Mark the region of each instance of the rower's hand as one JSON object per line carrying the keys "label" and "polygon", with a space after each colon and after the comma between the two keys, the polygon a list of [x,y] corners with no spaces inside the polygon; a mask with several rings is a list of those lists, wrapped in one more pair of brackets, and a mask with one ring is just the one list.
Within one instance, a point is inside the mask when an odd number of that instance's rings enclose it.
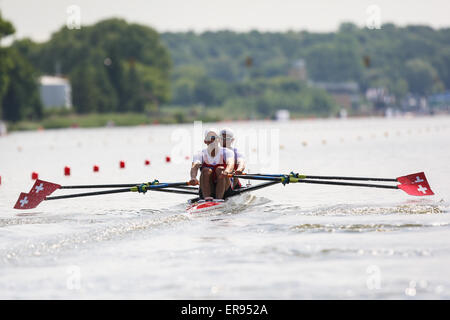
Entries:
{"label": "rower's hand", "polygon": [[243,171],[239,170],[237,170],[233,173],[237,175],[242,175],[243,173]]}
{"label": "rower's hand", "polygon": [[195,178],[194,178],[189,181],[189,185],[196,186],[194,185],[199,185],[199,181]]}
{"label": "rower's hand", "polygon": [[222,170],[222,175],[228,177],[232,174],[231,173],[225,170],[223,172]]}

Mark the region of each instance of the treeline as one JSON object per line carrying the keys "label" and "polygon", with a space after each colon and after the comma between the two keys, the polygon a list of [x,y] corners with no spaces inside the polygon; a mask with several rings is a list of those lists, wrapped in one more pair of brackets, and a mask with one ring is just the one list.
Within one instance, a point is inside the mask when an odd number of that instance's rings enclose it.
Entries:
{"label": "treeline", "polygon": [[[38,91],[37,78],[38,73],[30,61],[15,48],[11,47],[4,48],[0,46],[0,119],[15,121],[25,118],[31,119],[40,118],[42,115],[42,107]],[[14,26],[9,22],[3,19],[0,11],[0,40],[15,33]]]}
{"label": "treeline", "polygon": [[[157,115],[159,106],[177,106],[177,110],[191,110],[199,106],[222,110],[232,118],[273,116],[278,109],[287,109],[298,115],[316,115],[325,116],[338,113],[339,106],[326,91],[311,86],[309,82],[357,82],[362,94],[370,87],[382,87],[399,99],[410,93],[423,96],[450,89],[450,29],[434,29],[424,26],[397,27],[392,24],[383,24],[380,30],[371,30],[348,23],[343,23],[336,32],[325,33],[295,32],[253,32],[240,33],[229,31],[195,33],[191,32],[158,34],[153,28],[129,23],[121,19],[108,19],[89,26],[82,26],[80,30],[63,27],[52,35],[48,42],[36,43],[28,39],[16,40],[11,46],[0,48],[0,115],[5,119],[13,121],[38,118],[44,114],[39,98],[37,76],[45,74],[60,74],[69,78],[72,86],[72,100],[75,112],[80,114],[91,113],[131,112]],[[292,76],[293,66],[300,60],[305,61],[307,81]],[[14,27],[0,17],[0,39],[14,33]]]}
{"label": "treeline", "polygon": [[170,96],[169,77],[171,62],[168,50],[161,42],[158,34],[154,29],[136,24],[129,24],[125,21],[120,19],[108,19],[91,26],[84,26],[80,29],[69,29],[65,27],[54,33],[48,42],[37,44],[29,40],[14,41],[12,47],[23,53],[41,74],[63,74],[69,78],[72,86],[73,105],[77,113],[103,112],[140,112],[151,111],[157,108],[159,104],[168,102]]}
{"label": "treeline", "polygon": [[[350,23],[343,23],[337,32],[327,33],[294,32],[276,33],[254,31],[246,33],[239,33],[228,31],[193,33],[163,33],[162,38],[170,51],[174,65],[172,76],[173,82],[173,100],[179,104],[193,103],[191,97],[188,103],[184,98],[187,92],[195,96],[196,78],[215,87],[227,83],[235,83],[248,79],[286,77],[296,61],[302,58],[306,63],[308,79],[317,82],[339,82],[354,81],[358,83],[362,92],[371,87],[384,87],[392,94],[399,98],[408,93],[424,96],[450,89],[450,28],[436,30],[426,26],[417,26],[397,27],[392,24],[385,24],[379,29],[360,28]],[[221,92],[216,97],[220,100]]]}
{"label": "treeline", "polygon": [[[108,19],[94,25],[72,30],[65,27],[54,33],[49,41],[42,43],[36,43],[28,39],[16,40],[9,48],[1,48],[1,53],[7,58],[1,60],[0,68],[4,69],[0,83],[0,100],[3,106],[1,114],[4,119],[12,121],[39,118],[43,114],[40,102],[37,79],[39,75],[56,74],[66,76],[70,81],[72,89],[72,101],[75,112],[81,114],[94,112],[98,113],[123,112],[146,113],[156,112],[160,104],[168,103],[170,96],[169,74],[171,65],[169,52],[161,42],[158,34],[154,29],[136,24],[130,24],[120,19]],[[14,27],[7,21],[1,20],[1,38],[14,33]]]}

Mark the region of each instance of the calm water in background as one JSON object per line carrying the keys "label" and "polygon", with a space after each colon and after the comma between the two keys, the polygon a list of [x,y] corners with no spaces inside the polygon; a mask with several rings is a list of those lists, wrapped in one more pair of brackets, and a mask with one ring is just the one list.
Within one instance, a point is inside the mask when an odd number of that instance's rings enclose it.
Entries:
{"label": "calm water in background", "polygon": [[[195,134],[193,125],[171,126],[149,126],[130,128],[73,129],[15,133],[0,138],[0,299],[355,299],[450,299],[450,221],[449,208],[450,186],[450,117],[424,118],[317,120],[282,122],[248,122],[208,124],[220,128],[226,124],[241,135],[240,143],[248,159],[250,172],[266,171],[285,173],[292,171],[314,175],[370,176],[392,178],[424,170],[436,196],[422,198],[409,196],[400,190],[302,184],[276,185],[239,198],[224,212],[191,217],[185,214],[185,203],[189,196],[155,192],[140,194],[130,193],[44,202],[35,210],[21,211],[11,209],[21,192],[28,192],[32,185],[31,172],[36,171],[41,179],[62,184],[140,183],[157,179],[161,181],[184,181],[189,179],[190,160],[184,158],[194,151]],[[243,141],[243,135],[258,136],[257,143]],[[66,165],[71,167],[71,177],[65,177],[62,170]],[[57,190],[55,195],[84,191]],[[126,161],[126,169],[119,169],[119,160]],[[91,172],[94,164],[100,166],[100,173]],[[166,155],[172,156],[173,162],[165,163]],[[146,158],[152,162],[150,166],[143,165]]]}

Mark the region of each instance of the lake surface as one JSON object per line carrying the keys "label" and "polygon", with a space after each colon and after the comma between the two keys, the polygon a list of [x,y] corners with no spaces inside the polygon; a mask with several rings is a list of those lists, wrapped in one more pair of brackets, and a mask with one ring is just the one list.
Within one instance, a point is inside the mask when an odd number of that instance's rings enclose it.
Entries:
{"label": "lake surface", "polygon": [[[279,122],[266,121],[164,126],[160,125],[124,128],[72,129],[12,133],[0,138],[0,299],[450,299],[450,293],[450,117],[421,117],[417,118],[332,119]],[[238,138],[236,142],[246,156],[250,173],[288,173],[292,171],[312,175],[333,175],[395,178],[403,175],[424,171],[435,195],[430,197],[412,197],[400,190],[305,184],[275,185],[236,199],[236,204],[221,212],[193,216],[185,213],[186,202],[191,196],[159,192],[131,193],[46,201],[33,210],[12,210],[20,192],[29,192],[33,184],[30,173],[37,172],[40,179],[65,185],[121,183],[139,183],[155,180],[173,182],[188,180],[192,153],[202,146],[202,130],[209,126],[233,128]],[[57,190],[54,195],[83,192],[88,190]],[[64,176],[64,166],[71,167],[71,176]],[[125,161],[127,167],[119,169],[119,161]],[[92,172],[93,165],[99,165],[100,172]],[[148,166],[144,164],[146,158],[152,163]]]}

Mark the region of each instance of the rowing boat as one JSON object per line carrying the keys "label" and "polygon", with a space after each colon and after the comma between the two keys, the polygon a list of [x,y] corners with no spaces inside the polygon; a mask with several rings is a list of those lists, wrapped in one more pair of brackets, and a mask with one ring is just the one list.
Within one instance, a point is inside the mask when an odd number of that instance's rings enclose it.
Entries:
{"label": "rowing boat", "polygon": [[254,191],[276,184],[281,183],[278,181],[272,181],[254,185],[248,185],[232,191],[232,194],[225,199],[213,199],[207,201],[198,197],[193,199],[189,200],[186,210],[188,213],[193,214],[209,212],[220,210],[226,207],[230,200],[235,198],[240,195]]}
{"label": "rowing boat", "polygon": [[[190,182],[171,182],[162,183],[157,180],[150,182],[138,184],[81,185],[65,186],[37,179],[31,190],[27,193],[22,192],[14,207],[16,209],[31,209],[36,208],[39,204],[45,200],[52,200],[130,192],[136,192],[145,194],[148,191],[155,191],[181,194],[196,195],[197,197],[188,201],[187,212],[191,214],[208,211],[214,211],[225,207],[230,198],[246,193],[278,184],[285,186],[288,184],[297,183],[361,187],[378,188],[402,190],[410,195],[417,196],[427,196],[434,195],[426,178],[424,172],[417,173],[395,178],[378,178],[356,177],[328,176],[304,175],[292,172],[289,174],[236,174],[230,175],[230,177],[261,181],[265,181],[255,185],[249,185],[233,190],[232,194],[226,199],[214,199],[211,201],[205,201],[198,197],[198,187],[190,185]],[[116,188],[110,190],[55,196],[48,196],[58,189],[85,189],[88,188]],[[395,182],[400,184],[393,185],[383,184],[361,183],[356,181],[372,181]]]}

